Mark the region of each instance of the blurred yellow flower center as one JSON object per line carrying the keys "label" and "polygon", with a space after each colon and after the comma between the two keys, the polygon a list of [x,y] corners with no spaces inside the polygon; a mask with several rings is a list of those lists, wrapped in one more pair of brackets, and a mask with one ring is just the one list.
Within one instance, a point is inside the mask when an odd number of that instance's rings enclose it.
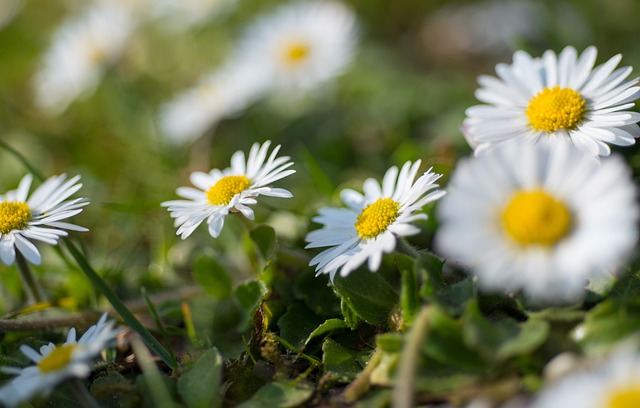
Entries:
{"label": "blurred yellow flower center", "polygon": [[562,129],[573,129],[581,122],[586,111],[586,102],[580,93],[570,88],[561,88],[557,85],[552,88],[546,88],[532,98],[529,102],[526,112],[530,124],[535,130],[549,132],[553,132]]}
{"label": "blurred yellow flower center", "polygon": [[229,203],[235,195],[245,191],[251,184],[250,180],[245,175],[239,176],[225,176],[216,182],[206,193],[208,200],[211,205],[225,205]]}
{"label": "blurred yellow flower center", "polygon": [[516,193],[504,209],[502,213],[502,221],[504,229],[509,237],[521,245],[533,245],[552,246],[562,239],[569,233],[572,223],[572,216],[566,205],[542,190],[521,191]]}
{"label": "blurred yellow flower center", "polygon": [[56,348],[39,362],[37,364],[38,369],[42,373],[47,373],[59,370],[67,366],[71,361],[73,351],[77,348],[77,344],[69,344],[56,347]]}
{"label": "blurred yellow flower center", "polygon": [[363,209],[361,214],[358,215],[355,225],[356,230],[359,236],[364,239],[369,239],[374,238],[386,230],[391,223],[396,219],[399,214],[400,204],[389,198],[381,198]]}
{"label": "blurred yellow flower center", "polygon": [[21,229],[25,229],[32,217],[31,211],[29,207],[25,202],[15,201],[10,202],[5,200],[0,205],[0,233],[7,234],[14,230]]}
{"label": "blurred yellow flower center", "polygon": [[310,46],[304,42],[298,41],[289,43],[284,47],[283,54],[284,61],[289,65],[295,65],[302,62],[303,60],[307,59],[310,53]]}
{"label": "blurred yellow flower center", "polygon": [[607,403],[605,408],[635,408],[640,407],[640,386],[631,386],[617,391],[611,395]]}

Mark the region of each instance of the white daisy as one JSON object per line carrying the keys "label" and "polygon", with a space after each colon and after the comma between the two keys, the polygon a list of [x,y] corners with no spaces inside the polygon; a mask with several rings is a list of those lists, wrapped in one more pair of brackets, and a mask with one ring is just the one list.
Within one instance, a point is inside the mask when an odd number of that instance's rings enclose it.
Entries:
{"label": "white daisy", "polygon": [[640,355],[634,350],[628,347],[624,347],[615,351],[606,361],[578,372],[568,375],[557,382],[545,388],[531,406],[531,408],[564,408],[569,407],[592,408],[633,408],[640,407]]}
{"label": "white daisy", "polygon": [[307,90],[342,73],[353,58],[356,39],[356,22],[354,13],[341,3],[330,1],[301,1],[283,6],[271,14],[263,17],[251,26],[238,50],[239,58],[246,58],[249,63],[267,71],[272,77],[272,85],[276,88],[294,88]]}
{"label": "white daisy", "polygon": [[15,252],[16,248],[30,263],[37,264],[41,263],[41,256],[38,250],[31,240],[41,241],[55,246],[59,238],[69,235],[65,230],[88,231],[86,228],[61,221],[81,213],[82,207],[90,203],[85,198],[78,198],[65,201],[83,186],[79,183],[80,175],[67,180],[65,174],[51,177],[34,190],[30,196],[29,192],[33,177],[29,174],[22,178],[17,189],[0,196],[0,259],[7,265],[11,265],[15,260]]}
{"label": "white daisy", "polygon": [[12,407],[29,400],[38,395],[48,396],[56,385],[69,378],[86,378],[92,370],[94,360],[106,348],[110,346],[118,335],[119,331],[114,329],[114,321],[106,322],[108,314],[104,313],[96,324],[90,327],[80,339],[76,340],[76,328],[70,328],[65,344],[57,345],[50,343],[42,347],[37,351],[26,345],[20,346],[20,351],[36,364],[25,368],[11,367],[1,367],[2,372],[17,375],[12,380],[0,388],[0,400],[4,405]]}
{"label": "white daisy", "polygon": [[181,187],[176,190],[177,194],[188,200],[179,200],[163,202],[161,206],[168,207],[171,217],[175,218],[174,224],[178,228],[177,233],[183,239],[187,238],[205,219],[209,227],[209,232],[212,237],[218,237],[223,227],[225,217],[230,213],[240,213],[248,219],[254,220],[254,211],[247,206],[258,203],[256,198],[261,195],[285,198],[289,198],[293,195],[285,189],[269,187],[271,183],[293,174],[295,170],[287,169],[293,164],[288,156],[276,157],[281,145],[276,146],[267,159],[270,140],[260,145],[256,143],[251,147],[247,161],[242,151],[238,151],[231,157],[231,167],[222,170],[214,169],[208,173],[200,172],[191,173],[190,180],[197,188],[187,187]]}
{"label": "white daisy", "polygon": [[533,143],[542,140],[553,142],[569,142],[581,149],[596,155],[605,156],[610,154],[609,144],[624,146],[633,145],[640,134],[640,129],[636,123],[640,120],[640,114],[629,110],[634,107],[634,102],[640,95],[640,87],[636,86],[638,79],[625,80],[632,71],[631,67],[616,68],[621,59],[621,55],[617,55],[593,69],[597,52],[595,47],[589,47],[578,57],[575,48],[568,46],[557,56],[553,51],[546,51],[541,58],[533,58],[525,52],[517,51],[514,55],[512,65],[498,64],[495,69],[499,77],[480,76],[478,81],[481,86],[474,95],[486,105],[471,106],[466,112],[465,127],[468,133],[467,137],[477,144],[476,153],[480,153],[503,141],[516,139]]}
{"label": "white daisy", "polygon": [[51,115],[61,114],[75,99],[92,94],[99,82],[105,67],[116,60],[122,53],[135,27],[135,23],[130,10],[115,3],[99,2],[88,7],[84,13],[68,21],[54,34],[53,43],[44,56],[41,69],[36,75],[33,83],[37,105]]}
{"label": "white daisy", "polygon": [[305,239],[309,243],[305,248],[332,247],[314,257],[310,262],[311,266],[316,265],[317,274],[328,273],[332,281],[338,270],[343,278],[368,260],[368,266],[371,271],[376,271],[379,267],[384,253],[390,253],[396,248],[396,237],[415,235],[421,231],[411,223],[428,217],[423,213],[417,214],[425,205],[442,197],[446,192],[439,190],[431,191],[439,186],[434,182],[442,176],[434,173],[430,169],[414,181],[421,163],[419,159],[416,163],[406,162],[398,173],[398,167],[392,167],[386,172],[381,186],[376,179],[367,179],[363,185],[364,195],[350,189],[342,190],[340,197],[349,208],[325,208],[319,210],[319,215],[311,220],[324,226],[320,229],[310,232]]}
{"label": "white daisy", "polygon": [[162,107],[160,117],[160,125],[164,134],[174,143],[187,143],[200,136],[222,119],[231,117],[239,114],[248,106],[261,96],[268,85],[268,79],[263,69],[237,60],[231,60],[221,68],[204,79],[195,87],[180,94],[172,101]]}
{"label": "white daisy", "polygon": [[577,300],[585,293],[586,279],[607,277],[634,247],[637,237],[636,224],[638,208],[635,202],[635,188],[630,176],[630,171],[622,159],[615,157],[600,160],[590,155],[585,155],[570,145],[538,144],[527,150],[514,143],[495,148],[483,155],[460,162],[450,181],[449,193],[439,207],[440,226],[436,238],[437,247],[442,254],[469,267],[478,277],[478,283],[481,288],[496,291],[516,291],[522,289],[532,300],[557,301]]}

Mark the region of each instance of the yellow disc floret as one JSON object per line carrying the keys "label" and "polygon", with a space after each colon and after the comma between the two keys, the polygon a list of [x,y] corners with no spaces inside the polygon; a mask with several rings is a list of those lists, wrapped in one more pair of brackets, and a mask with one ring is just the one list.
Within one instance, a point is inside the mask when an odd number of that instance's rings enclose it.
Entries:
{"label": "yellow disc floret", "polygon": [[7,234],[14,230],[18,230],[25,229],[28,225],[28,223],[32,218],[31,210],[27,203],[19,201],[5,201],[0,204],[0,233]]}
{"label": "yellow disc floret", "polygon": [[572,215],[566,205],[541,189],[520,191],[515,194],[502,212],[502,221],[504,229],[508,236],[521,245],[538,245],[550,247],[565,237],[570,231],[572,224]]}
{"label": "yellow disc floret", "polygon": [[283,55],[282,55],[284,62],[288,65],[296,65],[300,63],[309,57],[310,51],[310,47],[307,43],[300,41],[295,41],[293,42],[287,43],[287,45],[283,47]]}
{"label": "yellow disc floret", "polygon": [[232,175],[233,176],[224,176],[209,189],[206,194],[209,202],[212,205],[225,205],[229,203],[235,195],[245,191],[251,184],[250,180],[245,176],[243,175],[236,176]]}
{"label": "yellow disc floret", "polygon": [[66,345],[58,346],[45,357],[36,364],[41,373],[48,373],[62,369],[71,363],[73,351],[79,346],[75,343]]}
{"label": "yellow disc floret", "polygon": [[359,236],[364,239],[369,239],[374,238],[386,230],[391,223],[398,217],[400,207],[399,203],[389,198],[381,198],[363,209],[361,214],[358,215],[355,225],[356,230]]}
{"label": "yellow disc floret", "polygon": [[562,129],[570,130],[573,129],[582,122],[586,109],[586,102],[580,93],[570,88],[561,88],[557,85],[552,88],[546,88],[530,99],[526,112],[530,126],[534,129],[539,131],[552,132]]}
{"label": "yellow disc floret", "polygon": [[619,390],[612,394],[604,408],[635,408],[640,407],[640,386],[637,385],[626,388],[623,388]]}

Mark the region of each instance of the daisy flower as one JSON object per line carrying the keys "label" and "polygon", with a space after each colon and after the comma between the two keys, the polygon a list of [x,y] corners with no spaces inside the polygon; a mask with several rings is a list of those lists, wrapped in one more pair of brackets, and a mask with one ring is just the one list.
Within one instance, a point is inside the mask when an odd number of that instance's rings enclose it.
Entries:
{"label": "daisy flower", "polygon": [[634,102],[640,95],[640,87],[636,86],[638,79],[626,80],[632,70],[631,66],[616,69],[622,55],[616,55],[600,66],[593,68],[597,52],[595,47],[589,47],[578,57],[576,50],[569,45],[558,56],[552,51],[546,51],[541,58],[533,58],[525,52],[517,51],[514,55],[512,65],[498,64],[495,68],[499,78],[488,76],[480,76],[478,81],[481,86],[474,95],[485,104],[471,107],[466,111],[467,117],[465,121],[466,138],[475,141],[477,154],[502,142],[515,139],[534,143],[544,139],[554,143],[568,142],[596,156],[606,156],[610,154],[609,144],[624,146],[633,145],[640,134],[640,129],[636,123],[640,120],[640,114],[629,110],[634,107]]}
{"label": "daisy flower", "polygon": [[130,10],[115,3],[99,2],[87,8],[84,13],[68,21],[54,34],[53,43],[44,56],[41,68],[35,77],[33,83],[37,105],[49,114],[54,115],[62,113],[74,99],[92,94],[100,81],[104,68],[120,56],[132,33],[135,26]]}
{"label": "daisy flower", "polygon": [[381,185],[374,178],[367,179],[363,185],[364,195],[347,188],[339,194],[348,208],[324,208],[319,210],[319,215],[311,220],[324,226],[320,229],[310,232],[305,239],[309,244],[304,248],[332,247],[314,257],[310,262],[311,266],[316,265],[317,274],[328,273],[332,281],[339,269],[343,278],[367,261],[370,271],[377,271],[381,263],[383,254],[392,252],[395,248],[397,237],[415,235],[421,231],[411,223],[428,217],[423,213],[417,214],[425,205],[442,197],[446,192],[439,190],[431,191],[439,186],[434,182],[442,176],[429,170],[415,180],[421,161],[406,162],[400,170],[394,166],[387,171]]}
{"label": "daisy flower", "polygon": [[295,88],[307,90],[342,73],[353,58],[356,39],[356,22],[354,13],[341,3],[330,1],[302,1],[282,6],[272,14],[262,17],[248,31],[238,49],[238,54],[247,59],[249,63],[267,71],[272,77],[273,86],[277,88]]}
{"label": "daisy flower", "polygon": [[180,94],[173,100],[162,107],[159,122],[164,135],[173,143],[187,143],[200,136],[222,119],[231,117],[240,113],[262,95],[268,84],[268,80],[264,70],[235,59],[230,61],[204,79],[195,87]]}
{"label": "daisy flower", "polygon": [[636,224],[638,208],[635,202],[635,189],[629,169],[619,157],[606,158],[601,161],[590,155],[585,155],[570,145],[553,146],[546,144],[533,145],[531,149],[524,149],[516,144],[508,144],[491,150],[485,154],[459,163],[450,181],[449,193],[439,207],[440,226],[436,238],[436,246],[443,255],[468,267],[476,274],[480,288],[495,291],[523,291],[534,301],[556,301],[576,300],[584,295],[587,279],[607,277],[634,247],[637,237]]}
{"label": "daisy flower", "polygon": [[569,407],[592,408],[634,408],[640,406],[640,357],[637,352],[629,347],[622,347],[614,352],[607,360],[589,368],[566,376],[543,390],[530,408],[562,408]]}
{"label": "daisy flower", "polygon": [[65,230],[89,231],[85,228],[62,221],[81,212],[83,206],[90,203],[82,197],[65,201],[83,186],[79,183],[80,175],[67,180],[65,174],[51,177],[34,190],[30,196],[29,192],[33,177],[29,174],[22,178],[17,189],[0,196],[0,258],[4,264],[10,265],[15,261],[16,249],[30,262],[34,264],[40,264],[41,256],[38,250],[31,240],[41,241],[55,246],[59,238],[69,235]]}
{"label": "daisy flower", "polygon": [[186,187],[181,187],[176,190],[176,194],[188,200],[178,200],[163,202],[161,206],[168,207],[171,217],[176,218],[174,223],[177,228],[177,233],[182,239],[186,238],[206,219],[211,237],[217,238],[222,230],[225,217],[230,213],[240,213],[248,219],[254,220],[254,211],[247,206],[258,203],[256,199],[260,195],[284,198],[289,198],[293,196],[287,189],[269,187],[270,184],[296,172],[288,168],[293,164],[288,156],[276,157],[281,145],[276,146],[267,159],[267,155],[271,142],[267,141],[261,145],[256,143],[251,147],[247,161],[242,151],[238,151],[231,157],[231,167],[222,170],[212,169],[209,173],[195,172],[191,174],[190,181],[198,188]]}
{"label": "daisy flower", "polygon": [[12,380],[0,388],[0,402],[8,406],[12,407],[29,400],[38,395],[48,396],[56,385],[70,378],[85,378],[90,374],[96,357],[115,340],[120,331],[114,329],[114,321],[106,322],[108,314],[104,313],[96,324],[90,327],[80,339],[76,340],[76,331],[74,327],[69,330],[65,344],[57,345],[50,343],[42,347],[37,351],[26,345],[20,346],[20,351],[36,364],[25,368],[11,367],[1,367],[2,372],[17,375]]}

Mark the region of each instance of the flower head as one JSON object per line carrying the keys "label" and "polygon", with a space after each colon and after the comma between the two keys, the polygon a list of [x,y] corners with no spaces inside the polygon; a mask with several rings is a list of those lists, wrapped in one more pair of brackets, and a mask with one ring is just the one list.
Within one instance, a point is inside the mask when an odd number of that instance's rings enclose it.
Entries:
{"label": "flower head", "polygon": [[56,385],[69,378],[83,378],[88,376],[92,369],[94,359],[114,341],[119,331],[114,329],[114,321],[106,322],[108,314],[104,313],[96,324],[90,327],[80,339],[76,340],[76,329],[72,327],[68,333],[66,342],[60,345],[50,344],[41,347],[38,352],[25,344],[20,347],[21,352],[36,364],[24,368],[12,367],[1,367],[3,372],[17,375],[0,389],[0,402],[8,406],[15,406],[38,395],[48,395]]}
{"label": "flower head", "polygon": [[252,64],[266,70],[272,77],[274,87],[309,89],[342,73],[353,57],[356,38],[356,23],[354,14],[346,6],[334,1],[303,1],[283,6],[271,14],[263,17],[247,32],[244,41],[239,45],[238,54]]}
{"label": "flower head", "polygon": [[218,237],[223,227],[225,217],[230,213],[240,213],[249,219],[254,219],[253,210],[247,206],[258,203],[256,198],[261,195],[285,198],[289,198],[293,195],[285,189],[269,187],[271,183],[293,174],[296,170],[288,169],[292,164],[287,156],[276,157],[281,145],[276,146],[267,159],[268,148],[272,142],[268,141],[260,145],[256,143],[252,146],[247,161],[242,151],[238,151],[231,157],[231,167],[222,170],[214,169],[208,173],[200,172],[191,173],[190,180],[198,188],[186,187],[177,188],[177,194],[188,200],[178,200],[163,202],[162,206],[167,207],[178,228],[177,233],[183,239],[187,238],[205,219],[209,227],[209,233],[214,238]]}
{"label": "flower head", "polygon": [[635,245],[637,235],[635,223],[638,217],[638,208],[635,202],[635,190],[628,168],[620,158],[614,157],[599,160],[570,146],[540,144],[526,150],[514,143],[493,149],[482,156],[461,162],[452,176],[449,193],[439,207],[440,227],[436,237],[437,248],[448,258],[469,267],[478,277],[478,284],[485,289],[515,291],[522,289],[532,300],[557,301],[576,300],[585,293],[586,280],[605,276],[620,263]]}
{"label": "flower head", "polygon": [[596,156],[606,156],[610,154],[609,144],[624,146],[633,145],[640,134],[640,129],[636,123],[640,120],[640,114],[630,111],[640,94],[640,87],[636,86],[638,79],[625,80],[631,72],[631,67],[616,68],[622,55],[616,55],[600,66],[593,68],[597,52],[595,47],[589,47],[579,57],[574,47],[566,47],[558,56],[552,51],[546,51],[541,58],[534,58],[522,51],[515,52],[512,65],[498,64],[495,69],[499,77],[481,76],[478,80],[481,86],[476,92],[476,97],[486,104],[474,106],[468,109],[464,126],[465,136],[478,154],[500,143],[511,140],[534,142],[547,141],[553,144],[569,143]]}
{"label": "flower head", "polygon": [[395,166],[387,170],[381,186],[375,179],[367,179],[363,185],[364,195],[348,188],[341,192],[341,198],[348,208],[325,208],[319,210],[319,215],[312,220],[324,226],[320,229],[310,232],[305,239],[309,243],[305,248],[330,247],[313,258],[309,265],[316,265],[317,274],[328,273],[332,280],[339,269],[343,278],[368,260],[368,268],[374,272],[379,268],[383,254],[392,252],[396,245],[396,237],[417,234],[420,230],[411,223],[417,220],[427,218],[426,214],[418,213],[425,205],[442,197],[446,192],[438,190],[431,191],[439,186],[434,182],[442,176],[431,172],[431,168],[416,180],[415,179],[421,162],[419,160],[414,163],[406,162],[399,172]]}
{"label": "flower head", "polygon": [[17,189],[0,196],[0,259],[7,265],[11,265],[15,261],[15,248],[30,262],[38,265],[41,261],[41,256],[38,250],[31,240],[41,241],[55,246],[59,238],[69,234],[63,230],[88,231],[88,229],[62,221],[80,213],[89,202],[83,198],[78,198],[65,201],[81,188],[82,184],[78,183],[80,175],[67,180],[66,175],[54,176],[44,182],[29,195],[29,191],[33,177],[29,174],[22,178]]}

